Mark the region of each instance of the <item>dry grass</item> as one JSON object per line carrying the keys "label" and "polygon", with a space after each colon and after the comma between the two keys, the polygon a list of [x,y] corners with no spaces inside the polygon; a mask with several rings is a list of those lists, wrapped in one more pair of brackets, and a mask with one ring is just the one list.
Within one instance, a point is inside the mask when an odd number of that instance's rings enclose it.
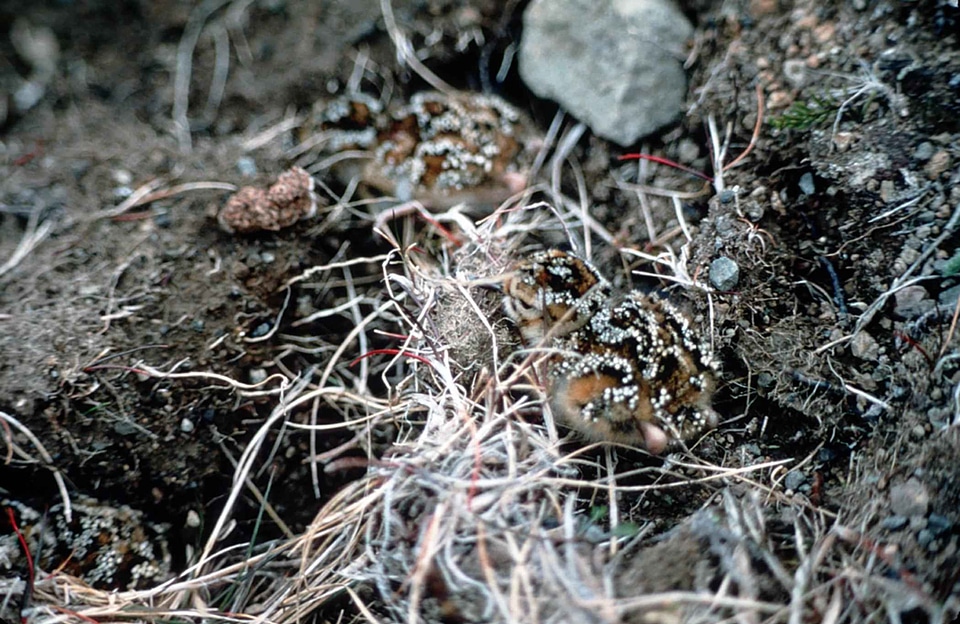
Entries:
{"label": "dry grass", "polygon": [[[274,395],[277,405],[237,459],[233,486],[207,540],[185,571],[165,584],[139,591],[107,592],[64,574],[37,573],[30,605],[22,613],[30,622],[207,621],[291,623],[309,620],[343,621],[350,612],[360,621],[635,622],[899,622],[901,612],[920,608],[931,621],[946,621],[957,602],[940,603],[871,533],[878,510],[853,508],[830,514],[782,487],[785,471],[811,461],[809,456],[751,464],[732,454],[715,465],[686,450],[651,465],[618,464],[618,449],[563,444],[537,383],[537,354],[505,344],[496,311],[473,284],[502,271],[528,242],[553,236],[590,255],[594,238],[612,245],[617,239],[591,216],[582,174],[569,156],[584,129],[556,118],[537,164],[549,173],[549,183],[533,188],[476,223],[457,209],[434,215],[411,203],[370,218],[370,224],[392,247],[384,256],[338,259],[309,270],[287,283],[346,283],[347,297],[330,313],[348,317],[355,326],[337,345],[286,342],[284,349],[325,353],[318,368],[279,373],[254,387],[213,373],[161,371],[139,362],[141,374],[169,379],[199,376],[242,395]],[[364,465],[366,474],[329,498],[305,532],[255,545],[225,540],[240,495],[251,493],[278,526],[286,526],[252,478],[268,467],[275,449],[264,449],[271,433],[285,426],[310,435],[315,494],[319,495],[318,474]],[[621,246],[625,264],[639,260],[659,270],[645,273],[703,293],[710,301],[710,337],[716,339],[710,291],[688,264],[698,238],[679,210],[679,193],[634,185],[656,254]],[[180,46],[174,118],[182,149],[190,149],[187,91],[192,50],[209,16],[228,2],[206,3],[193,13]],[[681,491],[699,492],[702,504],[686,510],[678,520],[636,525],[633,510],[646,500]],[[38,458],[18,444],[9,424],[32,440],[20,424],[1,413],[8,452],[54,468],[52,458],[36,443]],[[361,264],[382,266],[383,282],[373,288],[356,283],[350,270]],[[349,432],[351,440],[321,456],[315,438],[333,429]],[[711,118],[717,190],[723,189],[725,147]],[[676,220],[659,235],[650,204],[664,197]],[[402,336],[395,350],[366,357],[377,332]],[[388,424],[398,429],[397,438],[384,453],[373,444],[374,432]],[[341,412],[343,421],[328,426],[316,422],[320,406]],[[349,192],[330,212],[364,214]],[[291,118],[250,143],[260,145],[297,124]],[[2,580],[0,590],[8,600],[24,591],[22,581]],[[404,52],[403,36],[384,0],[391,37]],[[578,197],[569,198],[561,191],[560,178],[575,180]],[[47,233],[35,227],[24,241],[24,253]],[[219,102],[222,78],[210,87],[211,107]],[[135,201],[147,201],[157,187],[145,187]],[[535,190],[550,198],[550,204],[530,200]],[[305,426],[292,416],[305,412],[313,419]],[[359,448],[366,452],[362,461],[345,453]],[[369,388],[383,385],[389,392],[378,397]],[[232,2],[229,11],[242,11],[248,4]],[[955,213],[943,236],[957,225]]]}
{"label": "dry grass", "polygon": [[[28,614],[32,622],[214,620],[290,623],[346,609],[365,621],[437,622],[454,616],[466,621],[555,622],[741,621],[745,622],[886,621],[881,605],[914,606],[941,617],[947,610],[907,576],[889,577],[898,568],[868,536],[871,509],[843,518],[817,509],[803,498],[782,491],[783,471],[810,458],[745,465],[735,456],[716,466],[684,451],[650,466],[617,465],[618,450],[564,445],[545,408],[536,379],[538,354],[502,346],[495,311],[473,283],[501,272],[530,233],[552,230],[578,236],[588,228],[575,201],[567,212],[512,205],[475,224],[456,209],[434,216],[422,227],[422,208],[413,205],[404,216],[375,222],[394,250],[382,256],[337,260],[311,269],[287,283],[337,280],[351,285],[339,312],[357,323],[319,369],[272,377],[255,387],[213,374],[164,372],[139,363],[142,374],[170,379],[198,375],[238,393],[276,395],[278,404],[236,461],[234,485],[208,539],[188,570],[169,582],[143,591],[109,592],[92,589],[70,576],[39,574]],[[252,493],[280,526],[284,524],[251,477],[271,461],[260,459],[269,433],[281,427],[297,427],[312,437],[334,428],[350,431],[353,441],[313,460],[314,471],[337,471],[360,461],[343,455],[348,449],[365,448],[367,473],[328,500],[305,532],[255,546],[221,542],[241,493]],[[683,490],[704,492],[704,505],[655,540],[650,535],[664,523],[634,526],[630,508],[647,497]],[[626,254],[663,265],[670,279],[690,288],[707,288],[690,277],[684,251],[653,256],[624,250]],[[291,415],[308,410],[315,415],[320,404],[340,410],[345,420],[333,425],[297,424]],[[404,337],[395,351],[361,359],[375,331]],[[351,269],[361,264],[381,265],[384,283],[371,288],[353,284]],[[400,432],[388,451],[377,454],[371,442],[375,430],[390,423]],[[469,367],[471,347],[458,344],[458,336],[479,335],[489,348]],[[376,375],[390,388],[387,396],[373,396],[369,390]],[[664,553],[690,553],[671,566],[661,566]],[[452,300],[456,301],[458,331],[450,331]],[[442,224],[454,224],[457,244]]]}

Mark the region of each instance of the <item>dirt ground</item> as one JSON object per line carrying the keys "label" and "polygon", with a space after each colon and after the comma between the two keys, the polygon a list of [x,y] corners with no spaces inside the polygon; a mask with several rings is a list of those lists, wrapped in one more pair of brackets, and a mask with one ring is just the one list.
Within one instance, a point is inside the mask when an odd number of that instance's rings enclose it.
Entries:
{"label": "dirt ground", "polygon": [[[405,391],[403,365],[360,355],[396,348],[402,319],[380,319],[357,339],[349,333],[387,300],[380,257],[394,246],[373,227],[387,227],[445,268],[457,263],[458,223],[446,223],[447,239],[424,217],[377,222],[376,190],[353,188],[304,146],[319,130],[313,108],[354,87],[397,106],[429,85],[397,52],[377,1],[125,2],[0,3],[0,97],[0,412],[4,413],[0,495],[28,530],[31,512],[62,504],[58,479],[77,501],[76,515],[109,513],[138,525],[131,540],[162,542],[148,558],[165,559],[152,573],[124,562],[113,574],[96,575],[67,532],[40,556],[40,568],[73,574],[99,590],[143,589],[187,568],[205,547],[222,508],[232,508],[228,543],[272,544],[307,532],[319,512],[419,425],[396,416],[359,436],[343,422],[369,417]],[[948,621],[960,608],[960,342],[956,327],[960,282],[960,12],[947,1],[743,2],[692,2],[683,7],[698,29],[690,45],[687,113],[675,126],[628,151],[586,133],[573,147],[556,192],[575,198],[584,189],[596,228],[592,260],[617,286],[666,291],[670,283],[630,273],[659,271],[636,253],[686,252],[688,274],[708,285],[719,257],[734,261],[740,276],[729,288],[668,289],[714,342],[722,370],[716,401],[722,424],[685,454],[655,459],[638,450],[618,449],[618,514],[585,490],[577,507],[601,530],[633,537],[633,555],[618,559],[617,593],[708,589],[771,604],[805,605],[766,612],[761,621]],[[494,92],[516,106],[542,137],[558,110],[525,90],[510,62],[526,2],[509,0],[420,0],[393,3],[396,22],[424,64],[457,90]],[[315,174],[321,213],[276,232],[228,233],[218,226],[217,213],[238,186],[267,186],[294,163]],[[732,495],[756,503],[767,523],[763,541],[784,567],[750,550],[764,581],[752,588],[694,566],[698,552],[714,548],[710,567],[727,565],[696,519]],[[278,404],[301,381],[336,384],[364,397],[353,412],[320,400],[273,421]],[[16,619],[27,573],[16,542],[2,542],[0,569],[9,582],[1,616]],[[688,458],[743,472],[682,487],[637,489],[686,472]],[[301,615],[317,622],[362,616],[342,592]],[[714,177],[712,185],[664,165],[617,161],[627,151],[658,155]],[[562,243],[562,230],[548,228],[502,247],[508,252]],[[247,486],[232,500],[235,474],[253,440],[263,431]],[[828,560],[833,562],[793,598],[783,583]],[[443,590],[431,584],[445,621],[472,621],[469,608],[450,609]],[[363,595],[383,620],[400,619],[381,589]],[[609,468],[597,447],[576,474],[586,480]],[[40,86],[35,105],[21,108],[16,96],[28,80]],[[669,193],[679,194],[692,239],[685,242]],[[665,550],[690,556],[690,565],[659,566]],[[794,521],[816,517],[809,533],[827,540],[805,542]],[[723,172],[715,167],[713,138],[730,143],[723,164]],[[652,621],[626,610],[608,621]],[[347,262],[348,274],[310,269]],[[557,447],[572,452],[584,445],[574,437]],[[502,350],[517,349],[508,327]],[[488,311],[494,323],[505,324],[495,304]],[[479,347],[453,344],[469,357]],[[555,198],[543,191],[528,203]],[[356,189],[353,203],[336,200]]]}

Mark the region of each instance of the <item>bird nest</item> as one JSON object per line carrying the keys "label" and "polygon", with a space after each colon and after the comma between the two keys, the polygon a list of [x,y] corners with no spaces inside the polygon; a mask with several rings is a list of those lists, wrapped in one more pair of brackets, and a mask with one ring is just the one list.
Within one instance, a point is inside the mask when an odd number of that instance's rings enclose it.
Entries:
{"label": "bird nest", "polygon": [[[811,612],[836,613],[845,592],[860,588],[862,614],[882,604],[864,567],[874,558],[851,531],[832,524],[830,514],[786,497],[755,476],[773,471],[783,462],[722,466],[700,459],[695,449],[680,448],[662,461],[622,446],[589,444],[555,426],[529,352],[521,348],[516,330],[502,314],[499,297],[474,285],[502,273],[524,249],[562,240],[579,246],[577,213],[536,205],[502,210],[476,223],[456,209],[433,215],[413,206],[401,222],[385,214],[375,226],[393,248],[382,256],[350,259],[312,268],[293,280],[319,282],[335,277],[350,281],[350,267],[379,264],[383,280],[365,293],[374,311],[359,320],[323,366],[283,380],[279,388],[267,389],[231,382],[239,394],[274,393],[277,406],[240,457],[227,504],[192,566],[174,579],[148,589],[115,593],[92,589],[66,574],[37,579],[31,613],[38,621],[208,619],[286,623],[350,612],[367,621],[446,622],[454,621],[631,622],[713,621],[736,616],[783,622]],[[314,458],[313,469],[334,472],[361,467],[364,475],[330,497],[304,532],[266,543],[226,545],[235,503],[242,494],[253,494],[272,515],[268,497],[251,482],[272,429],[300,426],[314,437],[336,430],[350,433],[351,441]],[[689,275],[685,249],[650,258],[672,279],[708,295]],[[321,404],[342,414],[342,422],[303,425],[291,416]],[[372,349],[367,337],[380,333],[400,342],[394,348]],[[916,598],[904,584],[890,584],[906,606]],[[143,366],[145,374],[170,377],[203,373],[165,373]],[[338,371],[360,370],[348,383]],[[390,442],[382,442],[384,430],[395,432]]]}

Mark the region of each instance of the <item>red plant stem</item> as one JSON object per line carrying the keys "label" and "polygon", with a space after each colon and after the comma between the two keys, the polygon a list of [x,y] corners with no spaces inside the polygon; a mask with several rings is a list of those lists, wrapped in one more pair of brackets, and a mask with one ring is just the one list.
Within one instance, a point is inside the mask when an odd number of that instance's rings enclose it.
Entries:
{"label": "red plant stem", "polygon": [[387,348],[385,349],[377,349],[369,351],[359,356],[350,363],[349,367],[353,367],[363,359],[371,356],[384,354],[393,355],[404,355],[428,365],[431,363],[425,357],[415,354],[403,352],[402,350],[393,348]]}
{"label": "red plant stem", "polygon": [[690,174],[709,182],[713,183],[713,178],[691,168],[685,166],[663,157],[640,153],[634,153],[623,155],[618,157],[618,161],[635,160],[646,160],[661,164],[663,164]]}

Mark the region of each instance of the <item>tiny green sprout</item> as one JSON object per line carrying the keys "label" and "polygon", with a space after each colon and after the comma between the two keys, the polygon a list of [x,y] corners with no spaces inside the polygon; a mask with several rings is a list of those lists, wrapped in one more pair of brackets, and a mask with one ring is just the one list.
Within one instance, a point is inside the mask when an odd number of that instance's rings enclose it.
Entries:
{"label": "tiny green sprout", "polygon": [[589,516],[591,522],[596,523],[602,522],[607,518],[609,511],[608,506],[604,505],[600,505],[591,507]]}
{"label": "tiny green sprout", "polygon": [[836,114],[839,108],[837,103],[827,96],[814,95],[808,102],[796,101],[783,115],[770,119],[770,125],[779,130],[788,129],[807,130],[815,126],[829,122]]}
{"label": "tiny green sprout", "polygon": [[627,538],[636,536],[640,531],[639,525],[633,522],[625,522],[618,525],[613,532],[615,537],[627,537]]}
{"label": "tiny green sprout", "polygon": [[944,265],[942,271],[942,275],[945,277],[949,277],[960,273],[960,248],[954,254]]}

